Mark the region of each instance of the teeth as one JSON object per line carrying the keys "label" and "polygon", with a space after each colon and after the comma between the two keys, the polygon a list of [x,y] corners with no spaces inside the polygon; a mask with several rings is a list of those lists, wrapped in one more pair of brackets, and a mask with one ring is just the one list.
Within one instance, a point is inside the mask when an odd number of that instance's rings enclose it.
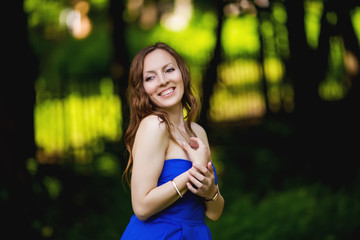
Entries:
{"label": "teeth", "polygon": [[174,89],[173,88],[169,88],[171,89],[168,89],[164,91],[159,95],[162,96],[172,93],[170,92],[173,92]]}

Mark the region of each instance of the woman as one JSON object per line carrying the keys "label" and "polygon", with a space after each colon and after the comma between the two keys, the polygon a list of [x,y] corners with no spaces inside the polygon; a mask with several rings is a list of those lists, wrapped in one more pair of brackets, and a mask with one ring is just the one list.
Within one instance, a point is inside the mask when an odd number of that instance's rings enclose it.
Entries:
{"label": "woman", "polygon": [[[198,109],[196,100],[191,91],[190,74],[182,58],[170,47],[163,43],[156,43],[141,50],[134,58],[130,68],[129,84],[128,91],[130,103],[130,124],[125,135],[125,143],[130,155],[128,164],[124,174],[128,177],[131,173],[131,197],[134,214],[122,236],[121,240],[136,239],[211,239],[211,233],[205,222],[205,214],[209,219],[216,220],[221,216],[224,204],[224,200],[220,193],[217,183],[216,173],[211,162],[209,146],[206,133],[202,127],[192,121]],[[184,119],[184,108],[186,115]]]}

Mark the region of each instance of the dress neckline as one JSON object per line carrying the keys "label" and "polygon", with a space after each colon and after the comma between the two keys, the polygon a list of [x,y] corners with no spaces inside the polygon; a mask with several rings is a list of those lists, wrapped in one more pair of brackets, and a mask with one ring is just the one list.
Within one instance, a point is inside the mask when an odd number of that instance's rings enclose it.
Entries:
{"label": "dress neckline", "polygon": [[186,159],[180,158],[170,158],[172,159],[167,159],[164,161],[173,161],[176,160],[174,161],[179,160],[189,162],[191,163],[191,161]]}

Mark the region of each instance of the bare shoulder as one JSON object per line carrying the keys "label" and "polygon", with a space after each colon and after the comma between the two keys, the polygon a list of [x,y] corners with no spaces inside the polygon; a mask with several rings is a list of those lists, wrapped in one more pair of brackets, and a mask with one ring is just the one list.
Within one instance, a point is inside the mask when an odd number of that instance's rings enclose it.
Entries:
{"label": "bare shoulder", "polygon": [[166,125],[158,116],[154,115],[150,115],[141,120],[141,121],[135,137],[134,146],[133,145],[134,156],[136,155],[137,151],[141,149],[141,152],[146,152],[149,156],[154,151],[165,152],[169,143],[169,139],[167,130]]}
{"label": "bare shoulder", "polygon": [[197,123],[196,122],[192,122],[191,125],[192,128],[195,133],[203,133],[207,134],[206,133],[203,127]]}
{"label": "bare shoulder", "polygon": [[141,131],[143,130],[148,131],[152,131],[160,133],[162,133],[166,132],[166,126],[165,124],[158,116],[154,115],[149,115],[141,120],[139,127],[140,132]]}
{"label": "bare shoulder", "polygon": [[192,121],[191,126],[193,130],[200,139],[202,139],[202,140],[207,142],[208,141],[206,132],[204,128],[202,126],[195,122],[193,122]]}

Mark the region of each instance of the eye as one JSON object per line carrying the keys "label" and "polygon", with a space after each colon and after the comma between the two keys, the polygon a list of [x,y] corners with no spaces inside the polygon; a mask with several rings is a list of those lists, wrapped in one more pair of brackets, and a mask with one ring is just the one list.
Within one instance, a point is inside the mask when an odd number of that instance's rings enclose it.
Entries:
{"label": "eye", "polygon": [[172,72],[176,69],[173,68],[169,68],[165,71],[168,72]]}
{"label": "eye", "polygon": [[146,78],[145,76],[145,81],[149,81],[153,79],[155,77],[153,76],[147,76]]}

